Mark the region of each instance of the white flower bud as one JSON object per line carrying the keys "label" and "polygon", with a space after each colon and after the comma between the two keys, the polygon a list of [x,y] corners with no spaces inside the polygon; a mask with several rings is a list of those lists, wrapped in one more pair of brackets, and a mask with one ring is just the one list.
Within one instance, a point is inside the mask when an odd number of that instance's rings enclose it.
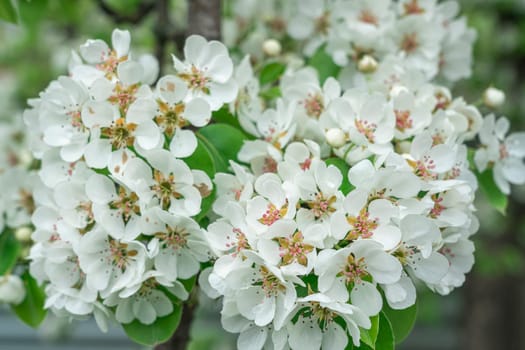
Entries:
{"label": "white flower bud", "polygon": [[272,56],[277,56],[281,54],[282,48],[280,42],[274,39],[268,39],[263,42],[262,47],[264,53],[269,56],[274,57]]}
{"label": "white flower bud", "polygon": [[15,238],[21,242],[29,242],[31,239],[32,231],[29,227],[25,226],[26,227],[22,227],[18,228],[15,232]]}
{"label": "white flower bud", "polygon": [[483,95],[483,101],[485,105],[491,108],[496,108],[501,106],[505,101],[505,93],[501,90],[492,87],[488,87],[485,91]]}
{"label": "white flower bud", "polygon": [[357,66],[359,71],[360,71],[364,73],[370,73],[374,72],[377,68],[378,67],[378,63],[373,56],[369,55],[364,55],[359,61]]}
{"label": "white flower bud", "polygon": [[337,148],[341,147],[346,144],[346,136],[344,132],[341,129],[337,128],[331,128],[326,131],[325,136],[328,144],[333,147]]}
{"label": "white flower bud", "polygon": [[21,303],[25,299],[26,293],[22,280],[18,276],[14,275],[8,275],[6,276],[0,276],[0,302],[3,302],[16,305]]}

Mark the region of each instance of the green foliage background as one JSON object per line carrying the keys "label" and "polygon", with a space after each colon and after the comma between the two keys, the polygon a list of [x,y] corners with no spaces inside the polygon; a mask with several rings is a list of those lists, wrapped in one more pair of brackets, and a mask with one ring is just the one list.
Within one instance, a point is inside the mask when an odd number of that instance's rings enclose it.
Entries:
{"label": "green foliage background", "polygon": [[[139,24],[116,23],[99,8],[97,0],[22,0],[16,1],[0,0],[0,16],[5,20],[0,23],[0,120],[11,120],[19,118],[28,98],[34,97],[55,77],[66,72],[67,62],[71,48],[76,48],[88,38],[99,38],[109,41],[113,27],[131,29],[133,41],[132,45],[136,53],[154,52],[155,46],[154,24],[156,19],[154,15],[149,15]],[[478,31],[478,39],[476,44],[473,76],[470,80],[460,82],[455,89],[455,94],[464,96],[469,101],[477,101],[486,87],[492,85],[505,91],[507,95],[507,103],[495,113],[510,117],[514,129],[525,130],[525,2],[517,0],[460,0],[462,11],[468,18],[468,23]],[[477,204],[482,229],[476,239],[476,263],[473,274],[482,278],[522,278],[525,266],[525,188],[516,188],[506,217],[491,209],[481,194]],[[423,293],[420,299],[418,325],[413,337],[417,337],[417,329],[427,327],[447,327],[447,321],[450,317],[465,321],[465,300],[469,286],[468,280],[466,286],[445,299],[429,293]],[[218,305],[209,301],[197,312],[200,316],[194,327],[195,340],[190,349],[227,349],[231,347],[231,338],[225,337],[218,327],[217,319]],[[117,12],[125,15],[135,14],[142,0],[107,0],[107,4]],[[171,0],[172,18],[175,29],[184,27],[185,5],[183,0]],[[171,44],[166,51],[171,52],[177,49]],[[492,112],[486,108],[485,114]]]}

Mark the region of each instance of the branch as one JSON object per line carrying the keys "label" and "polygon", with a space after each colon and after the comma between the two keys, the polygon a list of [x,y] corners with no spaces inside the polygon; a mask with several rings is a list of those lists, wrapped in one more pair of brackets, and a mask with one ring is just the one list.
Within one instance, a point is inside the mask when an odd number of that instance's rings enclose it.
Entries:
{"label": "branch", "polygon": [[97,3],[100,9],[116,23],[126,23],[137,24],[141,22],[155,7],[155,0],[148,0],[140,3],[135,12],[131,14],[124,14],[120,13],[107,4],[104,0],[96,0]]}
{"label": "branch", "polygon": [[201,35],[208,40],[220,40],[221,36],[221,0],[189,0],[188,21],[188,35],[195,34]]}

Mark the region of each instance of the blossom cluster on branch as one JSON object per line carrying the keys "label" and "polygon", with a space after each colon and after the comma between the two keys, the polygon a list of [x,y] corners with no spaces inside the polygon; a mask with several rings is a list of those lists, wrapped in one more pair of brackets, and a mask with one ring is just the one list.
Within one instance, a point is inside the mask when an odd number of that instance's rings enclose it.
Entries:
{"label": "blossom cluster on branch", "polygon": [[[385,1],[233,1],[232,14],[225,18],[225,44],[193,35],[186,40],[182,58],[174,55],[172,73],[158,78],[158,65],[152,56],[133,57],[129,31],[114,29],[111,46],[101,40],[88,40],[70,60],[69,74],[50,83],[23,114],[30,146],[39,166],[4,170],[3,165],[20,157],[0,158],[0,175],[17,183],[6,187],[11,195],[0,201],[0,227],[33,229],[28,279],[45,288],[45,308],[74,319],[93,315],[103,330],[112,319],[123,325],[130,338],[149,345],[164,341],[177,329],[182,307],[196,282],[209,297],[222,299],[221,321],[225,330],[238,334],[239,349],[344,349],[348,346],[375,348],[377,341],[394,343],[391,314],[414,309],[419,285],[444,295],[461,286],[474,263],[472,235],[479,229],[473,202],[478,186],[500,199],[510,193],[510,184],[525,184],[525,132],[507,135],[509,120],[490,114],[484,118],[480,108],[451,93],[451,83],[470,74],[472,46],[475,34],[458,15],[458,3],[416,0]],[[493,89],[485,93],[485,104],[493,109],[505,98]],[[14,272],[15,259],[5,271]]]}

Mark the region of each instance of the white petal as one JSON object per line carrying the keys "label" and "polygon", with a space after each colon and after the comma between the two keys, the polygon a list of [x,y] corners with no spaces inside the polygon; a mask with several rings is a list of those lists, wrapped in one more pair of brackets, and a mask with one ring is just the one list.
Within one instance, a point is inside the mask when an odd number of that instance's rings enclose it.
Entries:
{"label": "white petal", "polygon": [[197,139],[193,131],[189,130],[181,129],[177,129],[170,144],[170,150],[173,155],[178,158],[184,158],[190,156],[196,149],[198,144]]}
{"label": "white petal", "polygon": [[211,116],[211,112],[209,104],[203,99],[199,98],[195,98],[186,103],[184,111],[183,117],[187,120],[193,125],[199,127],[205,126],[209,123]]}
{"label": "white petal", "polygon": [[157,126],[153,121],[149,120],[142,123],[138,125],[137,129],[135,130],[136,140],[139,146],[146,150],[150,150],[155,148],[159,143],[161,136],[160,130]]}
{"label": "white petal", "polygon": [[268,332],[266,328],[252,327],[242,332],[241,332],[237,340],[237,348],[239,349],[254,350],[258,350],[262,349],[266,341],[268,334]]}
{"label": "white petal", "polygon": [[322,344],[322,349],[346,349],[348,342],[348,338],[347,333],[343,330],[339,324],[332,322],[328,327],[323,337]]}
{"label": "white petal", "polygon": [[111,154],[111,145],[108,139],[97,139],[89,143],[86,148],[84,154],[87,165],[94,168],[104,168],[108,165]]}
{"label": "white petal", "polygon": [[181,79],[176,76],[172,75],[168,75],[162,77],[157,84],[157,92],[164,101],[171,105],[179,102],[183,100],[187,93],[187,87],[185,82]]}
{"label": "white petal", "polygon": [[80,53],[83,59],[85,59],[88,63],[93,64],[100,63],[106,59],[110,51],[108,45],[104,41],[96,39],[98,40],[88,40],[85,44],[81,45],[80,49]]}
{"label": "white petal", "polygon": [[368,316],[372,316],[378,314],[382,307],[382,300],[381,296],[376,287],[372,284],[363,280],[362,282],[355,285],[350,294],[351,302],[358,307]]}
{"label": "white petal", "polygon": [[116,53],[119,58],[128,54],[130,46],[131,37],[130,36],[130,32],[126,30],[114,29],[112,35],[112,45]]}
{"label": "white petal", "polygon": [[143,299],[140,299],[133,303],[132,308],[133,312],[138,320],[142,323],[148,325],[153,323],[157,317],[155,310],[150,303]]}
{"label": "white petal", "polygon": [[117,67],[117,73],[120,80],[124,85],[131,85],[140,82],[143,77],[144,73],[142,65],[140,63],[133,61],[127,61],[120,63]]}

